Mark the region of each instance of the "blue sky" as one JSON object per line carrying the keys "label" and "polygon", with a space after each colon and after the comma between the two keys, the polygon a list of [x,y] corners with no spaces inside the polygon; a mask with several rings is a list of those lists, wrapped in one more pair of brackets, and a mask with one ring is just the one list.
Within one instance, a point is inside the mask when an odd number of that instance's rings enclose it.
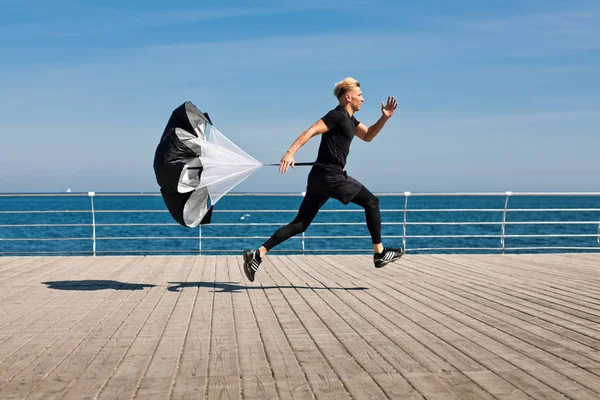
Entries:
{"label": "blue sky", "polygon": [[[600,4],[596,1],[424,1],[420,2],[307,0],[302,2],[262,1],[179,2],[137,1],[58,1],[0,0],[0,136],[0,192],[98,191],[158,191],[152,167],[155,147],[172,110],[187,99],[209,113],[218,129],[262,163],[277,162],[300,133],[337,104],[332,92],[334,82],[351,75],[360,81],[366,102],[356,117],[368,126],[380,116],[379,102],[392,94],[400,101],[397,113],[372,143],[354,140],[346,170],[375,192],[490,191],[598,191],[600,131]],[[283,176],[272,167],[263,167],[238,187],[236,191],[303,192],[308,169],[302,166]],[[296,161],[314,161],[319,142],[316,137],[296,154]]]}

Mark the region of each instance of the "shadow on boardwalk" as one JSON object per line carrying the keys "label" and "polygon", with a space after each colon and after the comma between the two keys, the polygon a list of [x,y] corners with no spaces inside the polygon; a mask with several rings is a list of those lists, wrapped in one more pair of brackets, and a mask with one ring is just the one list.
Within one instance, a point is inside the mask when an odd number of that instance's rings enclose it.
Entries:
{"label": "shadow on boardwalk", "polygon": [[[263,290],[272,289],[284,289],[289,288],[298,289],[321,290],[368,290],[367,287],[308,286],[288,285],[254,286],[247,286],[234,283],[224,282],[169,282],[168,291],[177,292],[184,288],[210,288],[217,292],[226,292],[224,293],[237,292],[249,289],[259,289]],[[66,280],[62,281],[53,281],[43,282],[49,289],[73,291],[121,290],[125,291],[142,290],[158,286],[153,284],[128,283],[112,280]]]}

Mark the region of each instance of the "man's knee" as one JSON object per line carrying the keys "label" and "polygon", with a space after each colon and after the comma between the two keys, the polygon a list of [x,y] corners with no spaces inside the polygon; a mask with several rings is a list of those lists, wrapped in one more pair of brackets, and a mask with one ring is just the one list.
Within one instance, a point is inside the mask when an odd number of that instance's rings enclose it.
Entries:
{"label": "man's knee", "polygon": [[297,234],[305,232],[307,229],[309,224],[301,220],[297,221],[293,221],[290,225],[293,229],[294,233]]}
{"label": "man's knee", "polygon": [[378,197],[374,195],[373,195],[369,197],[366,203],[366,205],[368,208],[379,209],[379,204],[380,202]]}

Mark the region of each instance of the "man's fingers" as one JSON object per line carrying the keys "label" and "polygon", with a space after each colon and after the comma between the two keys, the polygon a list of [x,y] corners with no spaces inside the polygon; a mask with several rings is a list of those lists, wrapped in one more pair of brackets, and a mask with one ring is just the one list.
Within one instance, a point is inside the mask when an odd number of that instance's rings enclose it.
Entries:
{"label": "man's fingers", "polygon": [[285,160],[280,161],[279,172],[284,173],[286,173],[291,165],[292,168],[295,168],[295,161],[290,161],[292,162]]}

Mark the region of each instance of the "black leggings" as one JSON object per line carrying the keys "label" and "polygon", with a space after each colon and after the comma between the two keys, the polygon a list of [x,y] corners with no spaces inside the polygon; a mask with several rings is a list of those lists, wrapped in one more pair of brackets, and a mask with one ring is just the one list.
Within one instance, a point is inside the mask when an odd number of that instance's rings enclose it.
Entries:
{"label": "black leggings", "polygon": [[[303,232],[307,230],[312,221],[320,209],[330,197],[312,193],[307,193],[301,204],[296,218],[289,224],[282,227],[273,234],[263,245],[268,251],[291,237]],[[363,186],[359,193],[355,196],[352,202],[364,208],[365,212],[367,226],[371,236],[373,245],[381,243],[381,219],[379,205],[379,199]]]}

